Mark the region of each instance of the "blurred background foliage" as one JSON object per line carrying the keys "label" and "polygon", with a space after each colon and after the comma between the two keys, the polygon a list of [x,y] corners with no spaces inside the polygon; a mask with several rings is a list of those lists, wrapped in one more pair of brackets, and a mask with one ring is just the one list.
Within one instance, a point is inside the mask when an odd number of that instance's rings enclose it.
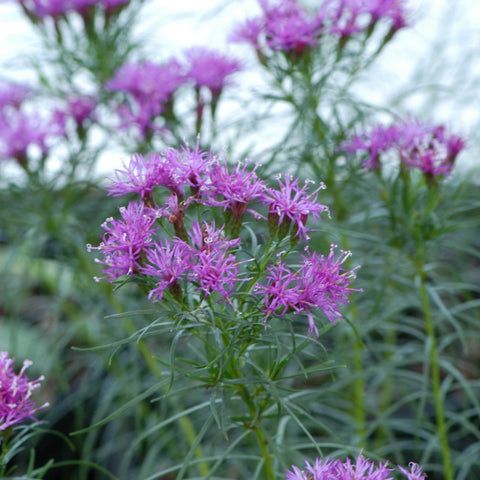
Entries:
{"label": "blurred background foliage", "polygon": [[[244,71],[236,75],[234,86],[225,90],[217,117],[203,124],[201,143],[216,150],[227,146],[232,162],[248,156],[260,163],[264,177],[285,171],[325,181],[328,187],[321,202],[331,206],[332,219],[323,221],[318,232],[312,233],[312,243],[322,252],[332,241],[353,252],[353,264],[362,264],[356,287],[362,288],[340,324],[321,333],[322,350],[309,351],[303,360],[312,373],[306,379],[296,370],[285,386],[284,406],[289,414],[267,418],[279,472],[311,456],[356,454],[361,448],[372,457],[406,465],[411,459],[423,465],[431,480],[444,478],[429,371],[429,344],[415,261],[416,250],[392,228],[378,179],[347,160],[337,149],[349,132],[380,120],[413,115],[435,123],[442,122],[467,137],[468,150],[459,157],[456,172],[441,185],[440,201],[430,218],[432,230],[425,240],[425,282],[437,336],[444,409],[456,480],[474,480],[480,477],[480,328],[478,153],[480,149],[479,70],[480,35],[475,18],[465,15],[466,2],[419,3],[412,9],[413,27],[400,32],[373,60],[372,52],[353,50],[336,76],[314,85],[287,62],[260,69],[248,48],[229,45],[228,50],[242,56]],[[117,212],[119,201],[105,195],[102,185],[120,160],[135,152],[178,147],[178,139],[196,142],[194,89],[178,90],[175,103],[182,125],[170,136],[155,135],[146,143],[119,130],[112,118],[113,93],[104,88],[104,83],[126,59],[164,61],[180,49],[171,47],[171,33],[196,41],[177,27],[193,17],[199,30],[219,38],[221,20],[249,10],[243,2],[216,1],[194,12],[180,6],[171,12],[153,1],[131,3],[108,28],[100,21],[87,37],[78,23],[63,23],[61,40],[57,28],[24,22],[35,40],[35,53],[4,59],[0,78],[18,80],[15,71],[26,71],[37,92],[31,107],[47,112],[76,92],[97,97],[97,120],[56,139],[45,164],[37,163],[30,171],[3,160],[0,166],[0,348],[18,359],[31,358],[37,373],[48,378],[42,394],[53,406],[41,416],[47,430],[33,440],[39,465],[54,457],[57,465],[45,474],[46,479],[161,478],[198,478],[197,443],[184,440],[178,420],[188,414],[215,472],[213,478],[260,478],[259,460],[249,439],[238,431],[229,432],[230,451],[224,448],[224,433],[218,428],[209,394],[177,375],[170,397],[163,395],[170,380],[154,370],[158,358],[167,372],[176,369],[168,355],[175,336],[171,324],[161,325],[164,313],[128,284],[117,290],[105,282],[95,283],[92,278],[100,272],[84,245],[100,243],[102,221]],[[182,340],[175,345],[179,355],[189,359],[192,342]],[[406,235],[412,212],[395,207]],[[434,36],[427,38],[420,25],[434,15]],[[411,62],[405,44],[415,49],[420,38],[424,41]],[[317,57],[315,73],[332,66]],[[235,415],[235,406],[220,398],[218,402],[228,406],[226,415]],[[27,452],[17,474],[24,473]],[[47,431],[61,431],[68,440]],[[420,206],[423,186],[418,191]]]}

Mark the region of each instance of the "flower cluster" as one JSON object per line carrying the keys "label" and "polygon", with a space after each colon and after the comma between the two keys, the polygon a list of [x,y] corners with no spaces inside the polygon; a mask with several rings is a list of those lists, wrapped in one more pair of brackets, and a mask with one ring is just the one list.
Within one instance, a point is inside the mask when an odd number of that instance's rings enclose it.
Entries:
{"label": "flower cluster", "polygon": [[15,0],[31,18],[42,19],[50,17],[56,20],[61,17],[70,12],[76,12],[82,15],[87,15],[89,10],[95,7],[103,8],[107,13],[112,13],[129,3],[131,0]]}
{"label": "flower cluster", "polygon": [[[117,170],[108,189],[110,195],[136,194],[138,198],[120,209],[121,219],[110,218],[102,225],[105,231],[102,243],[95,247],[88,245],[89,250],[96,250],[103,256],[96,261],[104,265],[102,280],[115,281],[126,275],[147,286],[150,300],[161,301],[166,293],[182,303],[187,295],[197,293],[194,297],[200,302],[212,295],[229,304],[234,304],[237,294],[262,295],[263,305],[258,308],[265,313],[265,321],[271,316],[283,317],[287,312],[306,313],[309,324],[308,334],[319,334],[313,318],[313,309],[320,309],[332,323],[341,317],[340,308],[348,303],[356,268],[349,271],[343,267],[350,254],[344,251],[335,259],[334,246],[327,257],[307,251],[299,268],[291,268],[285,262],[285,253],[278,253],[278,263],[266,262],[258,272],[250,265],[262,263],[245,253],[248,249],[242,236],[245,215],[251,215],[256,222],[264,221],[261,231],[270,233],[270,244],[276,244],[279,250],[288,234],[292,247],[302,240],[308,242],[307,219],[318,221],[328,207],[318,203],[318,194],[324,185],[310,192],[311,181],[302,185],[299,179],[292,180],[287,174],[284,182],[279,176],[277,188],[268,187],[247,160],[232,167],[221,157],[201,151],[197,144],[195,148],[170,149],[158,154],[132,156],[130,163]],[[218,215],[223,216],[223,226],[217,227]],[[189,210],[197,220],[190,221]],[[162,198],[162,204],[157,204],[157,198]]]}
{"label": "flower cluster", "polygon": [[257,51],[276,51],[291,52],[299,54],[319,44],[325,36],[337,35],[344,37],[370,30],[381,20],[389,21],[391,25],[391,31],[394,32],[407,25],[405,6],[405,1],[401,0],[348,0],[324,0],[315,13],[301,6],[297,0],[278,0],[273,4],[266,0],[259,0],[262,11],[261,15],[247,20],[238,26],[231,36],[232,41],[251,43]]}
{"label": "flower cluster", "polygon": [[158,125],[158,120],[161,116],[167,123],[175,118],[173,109],[174,99],[174,93],[182,86],[192,82],[197,92],[197,114],[201,117],[206,100],[201,94],[201,89],[206,88],[210,93],[212,109],[213,113],[221,93],[225,86],[229,84],[231,75],[240,69],[239,62],[216,51],[201,47],[186,49],[184,61],[173,58],[162,64],[150,62],[138,63],[129,62],[120,67],[112,78],[105,83],[105,87],[109,90],[124,93],[124,99],[115,105],[122,122],[122,127],[127,128],[133,125],[137,126],[143,138],[162,129],[163,124]]}
{"label": "flower cluster", "polygon": [[336,245],[332,245],[329,255],[325,257],[314,252],[302,256],[302,261],[299,267],[294,270],[285,265],[280,258],[277,264],[268,266],[267,285],[257,285],[257,293],[265,293],[264,304],[267,317],[271,314],[282,316],[288,311],[303,312],[307,314],[309,324],[308,335],[314,331],[318,337],[319,333],[313,318],[312,308],[321,309],[329,320],[333,323],[341,317],[340,310],[341,306],[349,303],[348,295],[354,290],[350,286],[351,282],[355,277],[355,271],[358,267],[348,271],[341,267],[352,253],[342,251],[339,257],[335,259],[335,251]]}
{"label": "flower cluster", "polygon": [[[296,466],[292,466],[292,470],[288,471],[286,475],[287,480],[393,480],[392,474],[396,469],[388,467],[388,463],[381,463],[377,466],[374,462],[360,455],[359,455],[354,463],[349,457],[343,462],[337,459],[332,459],[328,458],[324,459],[317,458],[313,465],[305,460],[305,469],[302,470]],[[398,470],[409,480],[425,480],[426,476],[422,472],[422,468],[413,462],[409,464],[409,470],[399,465]]]}
{"label": "flower cluster", "polygon": [[14,360],[9,357],[8,353],[4,351],[0,353],[0,431],[4,431],[10,427],[19,423],[28,418],[35,420],[34,415],[37,411],[48,406],[48,402],[39,407],[35,407],[35,403],[32,397],[32,393],[40,387],[40,383],[45,378],[42,376],[33,381],[29,380],[25,372],[28,367],[33,363],[29,360],[25,360],[22,368],[17,375],[14,371]]}
{"label": "flower cluster", "polygon": [[51,120],[37,113],[26,111],[23,107],[25,101],[33,92],[25,85],[6,84],[0,87],[0,160],[10,159],[14,159],[21,165],[25,166],[27,162],[28,154],[32,147],[40,152],[41,157],[45,155],[48,149],[48,140],[58,132],[57,127]]}
{"label": "flower cluster", "polygon": [[431,126],[414,119],[409,119],[387,127],[379,125],[374,128],[368,133],[355,136],[343,146],[349,154],[358,153],[363,157],[363,164],[365,168],[375,170],[381,167],[380,158],[385,154],[393,153],[399,158],[401,165],[408,169],[413,168],[419,169],[428,176],[447,175],[451,172],[457,155],[465,148],[465,142],[460,136],[448,133],[444,125]]}
{"label": "flower cluster", "polygon": [[53,123],[56,124],[60,133],[67,135],[67,126],[69,122],[72,122],[78,133],[84,132],[87,126],[96,120],[95,110],[97,103],[96,99],[92,97],[76,95],[69,98],[65,105],[55,110],[53,117]]}

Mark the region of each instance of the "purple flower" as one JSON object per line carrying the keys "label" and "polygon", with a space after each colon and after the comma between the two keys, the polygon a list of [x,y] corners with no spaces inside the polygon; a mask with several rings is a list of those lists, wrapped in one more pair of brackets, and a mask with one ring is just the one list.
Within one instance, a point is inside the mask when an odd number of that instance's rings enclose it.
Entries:
{"label": "purple flower", "polygon": [[[327,458],[323,460],[318,457],[313,465],[305,460],[305,470],[302,470],[296,466],[292,466],[292,470],[288,471],[286,475],[287,480],[393,480],[392,473],[396,470],[393,468],[388,468],[388,462],[383,464],[381,463],[377,464],[360,454],[354,462],[348,457],[344,463],[338,459],[333,459]],[[408,480],[425,480],[426,476],[422,474],[421,469],[417,464],[410,463],[411,470],[409,471],[399,465],[398,470],[406,476]]]}
{"label": "purple flower", "polygon": [[211,223],[204,222],[202,226],[197,222],[193,222],[191,230],[188,234],[192,245],[191,250],[192,263],[191,268],[191,279],[199,283],[198,289],[205,291],[205,297],[213,291],[218,292],[226,299],[230,296],[236,283],[246,279],[239,278],[239,271],[238,267],[239,263],[234,255],[229,253],[229,249],[237,247],[240,243],[240,238],[231,239],[226,236],[223,227],[217,229],[214,221]]}
{"label": "purple flower", "polygon": [[109,217],[102,225],[106,232],[103,236],[103,240],[97,248],[87,244],[87,251],[97,250],[103,254],[103,260],[95,259],[106,267],[103,271],[106,276],[96,279],[96,281],[107,278],[109,283],[124,275],[135,275],[142,267],[141,258],[143,253],[154,244],[152,233],[158,229],[153,226],[156,218],[142,203],[130,202],[127,207],[119,208],[122,220],[117,220]]}
{"label": "purple flower", "polygon": [[349,294],[356,289],[351,288],[351,283],[355,276],[355,272],[358,266],[348,272],[342,266],[351,253],[342,251],[339,257],[335,258],[334,250],[336,246],[332,245],[328,257],[314,253],[302,257],[303,261],[298,269],[293,271],[280,260],[277,265],[270,265],[267,269],[269,273],[266,278],[267,285],[257,285],[255,293],[265,293],[264,301],[266,316],[265,322],[270,314],[281,317],[289,311],[306,312],[309,324],[308,337],[313,331],[318,338],[319,333],[313,318],[312,309],[317,308],[323,311],[330,322],[335,323],[341,316],[341,306],[349,304]]}
{"label": "purple flower", "polygon": [[13,111],[6,115],[0,115],[0,160],[5,159],[15,159],[22,165],[26,165],[29,151],[32,146],[38,149],[43,157],[47,153],[48,147],[47,145],[48,139],[59,133],[57,128],[54,124],[50,124],[43,118],[35,114],[27,114],[21,111]]}
{"label": "purple flower", "polygon": [[131,0],[17,0],[26,11],[31,15],[38,18],[52,17],[55,20],[67,13],[75,11],[83,15],[90,7],[99,6],[106,9],[107,11],[111,11],[120,6],[129,3]]}
{"label": "purple flower", "polygon": [[106,88],[113,91],[123,92],[129,94],[141,105],[151,105],[156,104],[157,115],[161,113],[164,104],[170,101],[173,94],[185,80],[185,76],[181,65],[176,59],[172,59],[163,64],[158,64],[151,62],[138,63],[130,62],[126,63],[116,71],[115,76],[105,83]]}
{"label": "purple flower", "polygon": [[362,32],[382,19],[392,22],[392,30],[395,31],[408,25],[406,18],[407,14],[405,4],[407,0],[326,0],[319,9],[319,16],[322,17],[325,24],[324,31],[330,34],[337,34],[343,36],[349,36],[353,34]]}
{"label": "purple flower", "polygon": [[409,168],[414,167],[419,169],[429,176],[444,175],[448,175],[452,169],[457,155],[465,146],[464,142],[459,136],[447,134],[444,126],[431,127],[416,120],[412,119],[403,122],[395,126],[396,131],[394,148],[399,155],[401,162]]}
{"label": "purple flower", "polygon": [[216,230],[215,220],[210,223],[204,222],[202,226],[197,222],[193,222],[189,235],[191,244],[197,251],[209,253],[216,251],[225,251],[231,248],[238,247],[241,241],[240,238],[230,239],[225,235],[224,227],[223,226]]}
{"label": "purple flower", "polygon": [[219,292],[227,301],[232,294],[235,284],[239,281],[243,281],[239,277],[238,262],[234,254],[230,254],[224,249],[200,250],[196,255],[194,264],[191,266],[192,280],[199,282],[198,290],[204,290],[206,298],[211,292]]}
{"label": "purple flower", "polygon": [[182,66],[176,59],[171,59],[162,65],[151,62],[137,63],[129,62],[120,67],[112,78],[105,83],[105,87],[110,90],[125,93],[126,97],[121,105],[117,106],[117,111],[122,120],[122,127],[127,127],[133,124],[138,126],[143,138],[160,128],[155,125],[154,120],[161,115],[165,118],[173,115],[173,94],[186,81]]}
{"label": "purple flower", "polygon": [[168,188],[175,193],[182,194],[180,180],[175,175],[175,166],[160,154],[149,154],[146,156],[139,154],[134,154],[128,164],[123,164],[124,168],[115,170],[115,177],[110,185],[106,187],[110,195],[119,196],[131,193],[137,193],[144,199],[151,199],[153,189],[157,186],[163,186]]}
{"label": "purple flower", "polygon": [[278,264],[267,266],[268,275],[265,278],[267,282],[266,286],[259,284],[256,285],[254,292],[256,294],[264,293],[264,303],[265,307],[264,312],[267,314],[265,318],[265,324],[270,314],[281,317],[285,315],[289,309],[294,309],[298,303],[301,287],[301,280],[296,272],[291,271],[279,258]]}
{"label": "purple flower", "polygon": [[26,85],[20,84],[7,83],[0,86],[0,112],[2,111],[7,107],[11,107],[17,111],[23,102],[32,92],[30,87]]}
{"label": "purple flower", "polygon": [[406,475],[408,480],[425,480],[427,476],[422,473],[422,467],[417,464],[413,462],[409,463],[410,470],[408,470],[400,465],[398,468],[404,475]]}
{"label": "purple flower", "polygon": [[206,152],[200,150],[198,140],[195,147],[192,151],[187,143],[181,150],[171,149],[166,150],[163,154],[167,163],[171,165],[176,179],[179,184],[190,186],[195,194],[198,190],[206,181],[205,177],[210,168],[215,161],[214,157]]}
{"label": "purple flower", "polygon": [[164,289],[169,288],[175,296],[181,289],[178,283],[180,278],[190,271],[192,261],[191,258],[191,248],[183,241],[177,240],[172,243],[159,239],[146,253],[146,261],[148,262],[145,266],[141,267],[141,271],[144,275],[153,276],[157,286],[149,292],[149,298],[155,300],[161,301]]}
{"label": "purple flower", "polygon": [[94,110],[96,106],[96,100],[93,98],[85,96],[74,96],[69,99],[64,107],[57,109],[54,113],[53,122],[57,125],[59,130],[65,133],[66,129],[66,125],[70,118],[73,120],[77,128],[84,128],[89,121],[93,121],[95,119]]}
{"label": "purple flower", "polygon": [[262,196],[265,186],[264,182],[255,175],[256,166],[253,170],[248,170],[248,163],[244,165],[238,163],[231,172],[226,163],[216,163],[208,170],[209,182],[201,190],[201,195],[200,202],[210,206],[221,206],[225,210],[230,209],[233,214],[234,222],[240,222],[248,204],[252,201]]}
{"label": "purple flower", "polygon": [[402,165],[408,168],[418,168],[428,176],[447,175],[451,172],[457,155],[465,148],[465,142],[461,137],[448,133],[443,125],[433,127],[414,119],[409,119],[388,127],[378,126],[372,129],[369,133],[355,136],[352,140],[345,143],[344,147],[350,154],[355,152],[366,158],[363,163],[366,168],[375,170],[381,167],[380,158],[385,154],[392,154],[398,157]]}
{"label": "purple flower", "polygon": [[308,186],[311,181],[307,181],[301,188],[299,184],[300,180],[297,178],[292,182],[288,173],[285,177],[285,183],[282,183],[280,175],[277,177],[279,189],[268,188],[262,195],[261,201],[269,207],[269,218],[271,222],[275,221],[280,225],[285,221],[288,227],[293,221],[297,235],[308,240],[306,222],[310,215],[315,219],[320,219],[320,213],[329,212],[328,206],[317,203],[318,193],[321,190],[326,188],[323,182],[314,192],[308,193]]}
{"label": "purple flower", "polygon": [[395,31],[407,26],[408,26],[406,4],[406,0],[370,0],[366,5],[367,13],[369,13],[371,17],[371,23],[375,23],[381,19],[387,19],[391,20],[393,30]]}
{"label": "purple flower", "polygon": [[33,363],[29,360],[25,360],[22,368],[17,375],[14,371],[14,360],[9,357],[8,353],[4,351],[0,353],[0,432],[5,430],[12,426],[17,424],[27,418],[35,420],[34,415],[37,411],[50,405],[46,403],[39,407],[35,407],[35,403],[32,397],[32,393],[40,387],[40,383],[45,378],[42,376],[31,382],[24,371]]}
{"label": "purple flower", "polygon": [[305,9],[295,0],[281,0],[272,5],[265,0],[260,0],[260,4],[264,15],[249,20],[239,25],[230,37],[230,41],[246,41],[250,43],[257,49],[264,44],[273,51],[280,51],[301,53],[306,49],[315,46],[319,41],[321,23],[313,13]]}
{"label": "purple flower", "polygon": [[359,152],[361,157],[363,158],[363,167],[370,170],[376,170],[380,168],[380,156],[392,147],[394,139],[395,130],[390,127],[377,126],[371,130],[368,134],[355,135],[351,140],[344,142],[343,147],[349,154],[351,154]]}
{"label": "purple flower", "polygon": [[207,48],[201,47],[193,47],[184,52],[187,59],[187,70],[186,77],[193,80],[196,88],[207,87],[211,92],[213,98],[218,97],[225,86],[229,83],[231,75],[240,70],[240,66],[238,61],[228,56]]}

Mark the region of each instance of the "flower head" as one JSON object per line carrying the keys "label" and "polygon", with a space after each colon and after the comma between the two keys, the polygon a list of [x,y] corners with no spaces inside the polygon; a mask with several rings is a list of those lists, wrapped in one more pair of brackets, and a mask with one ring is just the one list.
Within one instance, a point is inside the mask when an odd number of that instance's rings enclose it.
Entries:
{"label": "flower head", "polygon": [[33,381],[29,380],[25,372],[32,362],[28,360],[24,361],[23,366],[19,373],[15,375],[14,368],[14,360],[10,358],[7,352],[2,351],[0,354],[0,432],[28,418],[35,420],[34,415],[37,411],[50,405],[46,403],[39,407],[35,407],[35,403],[32,397],[32,393],[40,387],[40,383],[45,378],[42,376]]}
{"label": "flower head", "polygon": [[307,48],[315,46],[319,40],[321,24],[313,13],[305,9],[295,0],[280,0],[273,5],[265,0],[261,0],[260,4],[264,15],[250,19],[239,25],[230,37],[231,41],[248,41],[258,50],[263,44],[273,51],[279,51],[301,53]]}
{"label": "flower head", "polygon": [[185,242],[178,240],[173,242],[163,241],[160,238],[152,247],[147,250],[146,255],[147,264],[141,268],[141,272],[146,275],[153,277],[156,283],[156,287],[149,292],[149,298],[161,301],[164,289],[169,288],[174,291],[179,289],[178,280],[189,271],[191,264],[191,249]]}
{"label": "flower head", "polygon": [[[354,462],[348,457],[344,463],[338,459],[332,459],[328,458],[324,459],[317,458],[313,465],[305,460],[305,470],[302,470],[296,466],[292,466],[292,469],[286,473],[287,480],[393,480],[392,473],[396,469],[388,467],[388,462],[376,464],[368,458],[359,455]],[[418,465],[411,463],[411,472],[400,466],[397,469],[406,476],[408,480],[425,480],[425,475],[422,474],[421,469]]]}
{"label": "flower head", "polygon": [[11,107],[15,109],[18,109],[25,99],[32,93],[30,87],[23,84],[19,84],[7,83],[0,86],[0,112],[4,110],[6,106],[7,107]]}
{"label": "flower head", "polygon": [[160,154],[149,154],[146,156],[140,154],[136,154],[131,157],[129,164],[123,164],[124,169],[117,169],[115,172],[115,177],[112,182],[107,188],[109,195],[118,196],[130,193],[137,193],[143,198],[151,198],[153,189],[157,186],[164,186],[176,192],[180,192],[180,186],[178,180],[175,176],[175,166]]}
{"label": "flower head", "polygon": [[54,124],[50,123],[44,118],[37,114],[27,114],[22,111],[13,111],[6,115],[0,115],[0,160],[5,159],[16,159],[20,164],[25,165],[29,150],[32,146],[38,149],[43,157],[48,151],[48,140],[54,137],[58,132],[58,128]]}
{"label": "flower head", "polygon": [[363,165],[365,169],[374,170],[380,168],[380,156],[391,148],[394,140],[395,130],[390,127],[377,126],[368,133],[354,136],[352,139],[344,143],[343,146],[349,154],[351,154],[359,152],[361,157],[363,158]]}
{"label": "flower head", "polygon": [[209,181],[201,191],[201,202],[207,205],[214,206],[221,206],[224,210],[231,209],[234,219],[241,219],[245,211],[247,205],[252,201],[262,196],[265,186],[264,182],[258,178],[255,172],[256,167],[252,170],[248,170],[248,164],[237,164],[231,171],[226,163],[214,163],[208,172]]}
{"label": "flower head", "polygon": [[110,90],[129,94],[141,105],[157,103],[158,113],[161,113],[162,105],[170,100],[172,95],[185,80],[182,65],[174,58],[163,64],[158,64],[151,62],[138,63],[130,62],[126,63],[117,70],[112,78],[105,83],[105,87]]}
{"label": "flower head", "polygon": [[335,323],[341,316],[341,307],[349,303],[349,295],[354,290],[350,285],[355,276],[355,272],[359,267],[346,271],[342,266],[351,253],[342,251],[339,257],[335,258],[335,245],[332,245],[329,255],[325,257],[316,253],[304,255],[301,265],[297,270],[292,270],[280,260],[278,264],[269,266],[266,285],[257,285],[256,293],[264,293],[264,310],[266,314],[265,322],[269,315],[283,316],[290,310],[298,313],[305,312],[309,321],[308,336],[314,331],[318,338],[319,332],[313,318],[312,310],[316,308],[322,310],[330,322]]}
{"label": "flower head", "polygon": [[366,158],[363,163],[364,167],[370,169],[378,169],[381,165],[380,159],[383,154],[390,153],[398,157],[402,165],[408,169],[415,168],[430,176],[447,175],[451,172],[457,155],[465,148],[465,142],[461,137],[448,133],[443,125],[432,126],[415,119],[408,119],[387,127],[377,126],[368,133],[356,136],[344,144],[344,148],[350,153],[357,153]]}
{"label": "flower head", "polygon": [[326,188],[323,182],[314,192],[308,192],[310,182],[307,181],[301,188],[299,177],[292,181],[290,176],[287,173],[284,184],[279,175],[277,178],[279,189],[267,188],[262,195],[261,200],[264,204],[268,205],[270,218],[274,218],[279,225],[285,222],[294,224],[298,236],[308,240],[306,222],[310,216],[316,219],[321,219],[320,214],[329,211],[328,207],[317,202],[319,191]]}
{"label": "flower head", "polygon": [[230,81],[230,76],[240,70],[240,65],[238,61],[228,56],[207,48],[201,47],[193,47],[184,52],[187,59],[187,70],[186,77],[193,80],[196,88],[207,87],[211,92],[213,97],[218,97],[223,89]]}
{"label": "flower head", "polygon": [[57,109],[54,113],[53,121],[61,132],[65,132],[67,122],[72,119],[77,128],[84,128],[88,122],[95,119],[94,111],[96,106],[96,102],[94,98],[83,96],[74,96],[69,99],[64,107]]}
{"label": "flower head", "polygon": [[410,119],[395,125],[395,130],[394,147],[399,156],[402,163],[409,168],[418,168],[426,174],[431,176],[444,175],[448,175],[452,169],[457,155],[465,146],[464,141],[458,136],[448,134],[444,126],[431,126],[414,119]]}
{"label": "flower head", "polygon": [[154,226],[155,216],[142,203],[130,202],[127,207],[123,207],[119,209],[122,219],[118,220],[111,218],[107,219],[102,225],[106,232],[103,236],[103,240],[97,248],[87,244],[87,251],[97,250],[103,254],[103,260],[96,260],[107,267],[102,271],[109,282],[115,280],[124,275],[133,275],[140,271],[142,253],[154,244],[152,233],[158,228]]}

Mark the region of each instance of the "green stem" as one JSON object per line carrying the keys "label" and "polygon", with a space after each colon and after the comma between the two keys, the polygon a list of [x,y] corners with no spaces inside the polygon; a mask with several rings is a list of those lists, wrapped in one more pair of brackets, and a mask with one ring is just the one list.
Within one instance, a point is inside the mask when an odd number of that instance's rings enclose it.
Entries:
{"label": "green stem", "polygon": [[269,451],[268,446],[268,442],[266,439],[260,424],[256,423],[254,427],[256,436],[264,461],[265,480],[275,480],[275,472],[273,467],[272,458]]}
{"label": "green stem", "polygon": [[266,438],[261,424],[260,413],[256,412],[252,397],[245,386],[241,384],[240,391],[240,396],[244,401],[247,406],[252,422],[251,427],[254,431],[264,462],[263,464],[265,477],[262,477],[266,480],[275,480],[275,473],[272,460],[272,456],[270,454],[268,446],[268,441]]}
{"label": "green stem", "polygon": [[[355,379],[353,385],[354,415],[356,426],[356,431],[359,448],[366,448],[365,440],[366,424],[365,384],[363,358],[363,351],[364,345],[362,340],[354,330],[353,349],[353,366],[355,374]],[[354,321],[357,316],[357,307],[353,300],[350,305],[350,318]],[[341,236],[343,249],[348,251],[348,239],[346,235],[342,233]]]}
{"label": "green stem", "polygon": [[353,387],[354,405],[354,416],[356,424],[356,430],[358,441],[358,445],[361,449],[366,448],[365,442],[366,424],[365,388],[363,361],[362,355],[363,347],[363,343],[359,337],[355,335],[354,344],[354,363],[355,379]]}
{"label": "green stem", "polygon": [[443,399],[441,389],[441,382],[437,344],[435,333],[435,326],[431,315],[426,284],[426,274],[422,267],[420,270],[420,288],[422,309],[424,315],[426,332],[430,345],[428,356],[430,364],[431,377],[433,390],[437,432],[440,441],[444,472],[444,480],[453,480],[453,470],[445,420],[444,413]]}

